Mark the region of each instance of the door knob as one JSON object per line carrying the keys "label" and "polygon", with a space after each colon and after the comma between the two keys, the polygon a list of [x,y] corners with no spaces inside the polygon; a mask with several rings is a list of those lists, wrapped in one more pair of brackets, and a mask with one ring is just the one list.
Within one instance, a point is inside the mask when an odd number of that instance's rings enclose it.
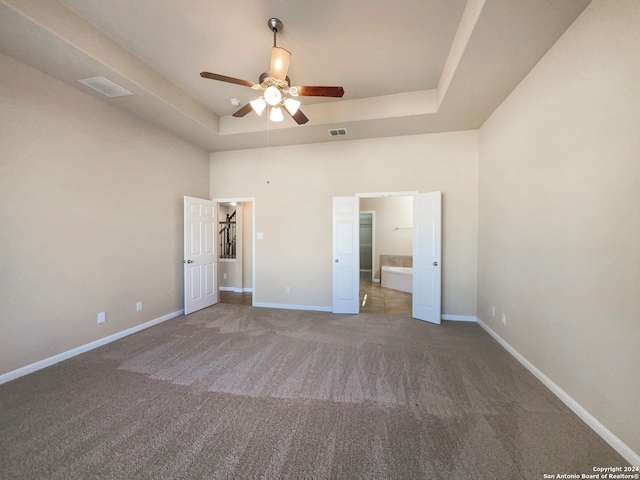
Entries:
{"label": "door knob", "polygon": [[437,262],[433,262],[433,266],[438,266],[438,262],[436,261]]}
{"label": "door knob", "polygon": [[335,263],[338,263],[340,261],[337,259],[335,259]]}
{"label": "door knob", "polygon": [[186,260],[185,259],[184,263],[190,264],[194,262],[191,260]]}

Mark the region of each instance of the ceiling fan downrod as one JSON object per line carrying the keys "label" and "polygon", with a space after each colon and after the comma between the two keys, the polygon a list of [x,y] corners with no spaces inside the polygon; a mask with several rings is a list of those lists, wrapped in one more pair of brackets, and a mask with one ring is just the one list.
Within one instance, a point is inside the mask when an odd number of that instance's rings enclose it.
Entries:
{"label": "ceiling fan downrod", "polygon": [[271,30],[273,31],[274,37],[273,46],[276,47],[276,41],[277,33],[283,29],[283,24],[279,19],[275,18],[270,18],[268,21],[268,25]]}

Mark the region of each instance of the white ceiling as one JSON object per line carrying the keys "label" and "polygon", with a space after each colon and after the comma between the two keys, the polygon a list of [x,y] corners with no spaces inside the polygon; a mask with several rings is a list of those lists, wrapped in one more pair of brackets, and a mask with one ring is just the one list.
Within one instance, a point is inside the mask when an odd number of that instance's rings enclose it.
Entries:
{"label": "white ceiling", "polygon": [[[0,0],[0,51],[115,106],[154,123],[189,142],[211,151],[470,129],[478,128],[581,12],[591,0],[401,0],[394,2],[379,0],[325,0],[321,2],[286,0],[251,0],[231,2],[227,0],[64,0]],[[293,53],[288,74],[294,85],[342,85],[346,93],[342,99],[299,97],[310,123],[300,126],[288,118],[276,124],[252,112],[242,118],[234,118],[230,98],[238,98],[243,105],[258,95],[250,88],[200,78],[199,72],[207,71],[257,82],[260,74],[268,69],[273,36],[266,23],[271,16],[281,19],[285,27],[278,35],[278,45]],[[133,92],[133,96],[109,99],[78,83],[78,79],[102,75]],[[348,137],[330,137],[327,129],[347,127]]]}

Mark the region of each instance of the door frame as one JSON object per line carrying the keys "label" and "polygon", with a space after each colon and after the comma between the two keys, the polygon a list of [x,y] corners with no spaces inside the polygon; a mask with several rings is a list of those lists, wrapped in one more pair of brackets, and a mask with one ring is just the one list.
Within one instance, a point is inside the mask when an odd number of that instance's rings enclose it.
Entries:
{"label": "door frame", "polygon": [[[355,193],[354,197],[358,198],[358,219],[359,217],[360,210],[359,207],[361,198],[378,198],[382,197],[405,196],[414,196],[418,194],[418,191],[398,191],[394,192],[375,192]],[[358,278],[357,295],[359,299],[359,280]],[[358,273],[359,276],[359,270]]]}
{"label": "door frame", "polygon": [[[252,263],[252,280],[251,284],[252,294],[252,306],[255,306],[256,300],[256,237],[255,233],[256,229],[256,201],[255,197],[221,197],[212,199],[215,203],[216,213],[220,203],[229,203],[233,202],[240,203],[252,203],[252,220],[251,225],[252,247],[251,257]],[[216,261],[219,262],[219,256]]]}
{"label": "door frame", "polygon": [[[415,191],[387,192],[378,192],[356,193],[354,196],[358,198],[358,217],[359,219],[360,207],[359,209],[360,204],[359,199],[362,198],[376,198],[383,197],[406,196],[411,196],[415,199],[421,192]],[[358,287],[357,285],[358,293],[358,298],[360,295],[360,283],[358,278]],[[414,220],[411,227],[415,227],[415,211],[414,214]],[[442,227],[442,217],[440,217],[440,230]],[[413,303],[412,301],[411,314],[413,317]],[[440,312],[440,320],[442,317],[442,312]],[[440,273],[440,279],[442,279],[442,273]],[[434,192],[422,192],[425,193],[436,193]],[[415,253],[415,244],[413,247]],[[442,295],[442,291],[440,291],[440,295]],[[359,276],[359,270],[358,273]]]}

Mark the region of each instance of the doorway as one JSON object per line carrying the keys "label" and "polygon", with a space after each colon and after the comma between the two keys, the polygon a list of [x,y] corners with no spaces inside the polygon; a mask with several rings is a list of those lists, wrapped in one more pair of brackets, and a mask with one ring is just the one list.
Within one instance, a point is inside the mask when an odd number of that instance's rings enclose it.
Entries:
{"label": "doorway", "polygon": [[[413,206],[410,224],[406,226],[398,224],[392,229],[396,231],[409,230],[408,237],[412,239],[411,258],[410,288],[412,293],[411,316],[417,319],[439,324],[441,320],[441,264],[442,192],[433,192],[420,194],[416,192],[400,192],[402,193],[358,194],[353,197],[333,197],[333,313],[356,314],[360,312],[360,243],[359,236],[360,200],[366,198],[409,196]],[[378,214],[376,231],[380,232],[380,219]]]}
{"label": "doorway", "polygon": [[[365,198],[359,199],[361,220],[360,238],[361,248],[360,305],[360,313],[374,313],[390,315],[411,316],[412,295],[410,286],[411,278],[407,274],[404,286],[384,284],[380,281],[391,277],[383,273],[383,267],[411,267],[413,247],[412,233],[413,211],[413,195],[395,195]],[[367,260],[371,261],[370,275],[366,275],[362,263]],[[368,241],[372,246],[369,255],[363,255],[363,245]],[[375,218],[375,228],[368,229],[366,219]]]}
{"label": "doorway", "polygon": [[225,303],[253,305],[255,296],[254,287],[255,258],[254,251],[254,203],[253,199],[242,198],[218,199],[218,224],[217,228],[218,276],[219,302]]}
{"label": "doorway", "polygon": [[382,195],[378,197],[359,198],[360,213],[371,212],[374,219],[376,228],[372,229],[372,281],[377,282],[381,281],[382,266],[412,267],[413,243],[413,195]]}

